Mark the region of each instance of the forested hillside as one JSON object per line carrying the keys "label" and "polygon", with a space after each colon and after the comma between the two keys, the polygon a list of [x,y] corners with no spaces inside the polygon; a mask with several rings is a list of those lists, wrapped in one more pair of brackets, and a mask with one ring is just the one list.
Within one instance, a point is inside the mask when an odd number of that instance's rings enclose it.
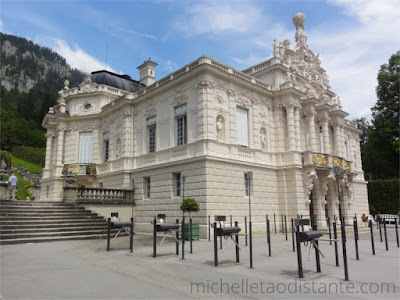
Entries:
{"label": "forested hillside", "polygon": [[39,46],[23,38],[0,33],[1,54],[0,73],[1,84],[0,91],[1,106],[0,110],[1,128],[1,141],[0,148],[4,150],[10,150],[13,145],[24,145],[34,147],[45,147],[44,131],[41,127],[41,123],[49,107],[56,103],[58,92],[64,85],[65,78],[69,80],[72,86],[82,80],[84,74],[78,70],[70,68],[65,59],[49,48]]}

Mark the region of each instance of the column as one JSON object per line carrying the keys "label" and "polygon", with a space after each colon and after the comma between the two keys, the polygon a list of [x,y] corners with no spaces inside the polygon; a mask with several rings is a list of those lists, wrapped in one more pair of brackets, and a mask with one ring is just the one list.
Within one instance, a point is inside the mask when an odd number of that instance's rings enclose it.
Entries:
{"label": "column", "polygon": [[345,148],[344,150],[345,144],[344,146],[345,142],[344,131],[344,126],[342,123],[340,126],[340,143],[341,155],[339,156],[344,157],[345,155]]}
{"label": "column", "polygon": [[228,88],[227,92],[228,96],[229,114],[229,120],[226,120],[226,122],[229,122],[229,140],[226,136],[226,140],[230,142],[230,144],[235,144],[237,143],[236,138],[236,104],[235,100],[236,92]]}
{"label": "column", "polygon": [[335,149],[334,153],[336,156],[340,156],[340,130],[339,126],[341,126],[337,123],[336,122],[333,126],[334,135],[335,141]]}
{"label": "column", "polygon": [[50,133],[47,133],[46,136],[47,140],[46,141],[46,151],[45,162],[45,166],[44,171],[43,178],[45,178],[49,177],[50,174],[49,173],[51,166],[51,162],[52,156],[51,158],[52,153],[53,141],[54,135]]}
{"label": "column", "polygon": [[206,80],[205,80],[203,81],[202,81],[197,85],[199,98],[198,99],[198,138],[199,140],[208,138],[208,112],[207,110],[208,90],[212,88],[212,84]]}
{"label": "column", "polygon": [[309,141],[310,145],[309,146],[309,151],[315,152],[319,151],[317,149],[317,141],[315,129],[315,113],[314,111],[307,113],[308,129],[309,137]]}
{"label": "column", "polygon": [[56,164],[57,166],[61,166],[63,165],[63,161],[64,135],[64,128],[60,127],[58,127],[57,130],[58,131],[57,142],[56,160]]}
{"label": "column", "polygon": [[287,150],[291,151],[295,150],[296,146],[295,124],[294,119],[294,105],[293,103],[289,103],[289,104],[285,106],[286,111],[287,131],[288,143],[289,149]]}
{"label": "column", "polygon": [[321,123],[323,139],[324,151],[325,153],[330,154],[331,152],[330,147],[329,136],[329,132],[328,123],[329,119],[327,117],[323,117],[325,118],[322,118]]}
{"label": "column", "polygon": [[300,112],[301,106],[297,106],[295,107],[294,116],[295,127],[296,145],[296,149],[300,151],[301,151],[301,136],[300,119]]}

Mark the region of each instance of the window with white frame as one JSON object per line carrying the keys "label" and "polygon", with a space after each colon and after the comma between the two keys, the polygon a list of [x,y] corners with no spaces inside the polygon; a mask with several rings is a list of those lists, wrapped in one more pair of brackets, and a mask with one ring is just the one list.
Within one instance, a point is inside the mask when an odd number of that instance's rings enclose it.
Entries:
{"label": "window with white frame", "polygon": [[146,199],[150,199],[151,193],[151,182],[150,177],[145,177],[144,180],[144,194]]}
{"label": "window with white frame", "polygon": [[174,176],[174,190],[175,196],[181,196],[181,173],[175,173]]}
{"label": "window with white frame", "polygon": [[244,173],[244,180],[245,192],[245,196],[249,196],[249,194],[250,180],[247,173]]}
{"label": "window with white frame", "polygon": [[177,146],[186,144],[187,142],[187,108],[186,104],[180,106],[175,108],[176,128],[176,144]]}
{"label": "window with white frame", "polygon": [[103,136],[103,158],[104,162],[105,162],[109,160],[109,133],[104,133]]}
{"label": "window with white frame", "polygon": [[156,118],[155,116],[147,119],[148,137],[148,151],[151,152],[155,152],[156,150]]}
{"label": "window with white frame", "polygon": [[80,132],[79,135],[79,163],[82,164],[91,163],[92,161],[92,132]]}
{"label": "window with white frame", "polygon": [[236,121],[237,129],[237,144],[239,145],[248,147],[249,143],[248,124],[248,110],[238,107],[237,108],[237,123]]}

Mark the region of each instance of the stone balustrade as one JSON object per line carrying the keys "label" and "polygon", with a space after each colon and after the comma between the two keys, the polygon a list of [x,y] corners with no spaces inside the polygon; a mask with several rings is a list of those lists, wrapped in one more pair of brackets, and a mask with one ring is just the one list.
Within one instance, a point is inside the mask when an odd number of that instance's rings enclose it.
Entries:
{"label": "stone balustrade", "polygon": [[64,189],[64,200],[68,202],[76,202],[80,204],[84,203],[93,204],[125,204],[132,203],[133,199],[133,192],[129,190],[118,189],[114,189],[92,188],[81,187],[66,186]]}
{"label": "stone balustrade", "polygon": [[351,171],[351,161],[348,161],[341,157],[329,155],[329,154],[320,153],[312,152],[304,152],[303,157],[303,165],[307,166],[311,165],[322,168],[332,168],[335,166],[339,166],[343,170],[352,172]]}
{"label": "stone balustrade", "polygon": [[77,164],[64,164],[64,166],[62,172],[63,175],[68,175],[66,174],[71,173],[75,175],[97,175],[97,173],[96,164],[91,163],[89,164],[79,164],[75,163]]}

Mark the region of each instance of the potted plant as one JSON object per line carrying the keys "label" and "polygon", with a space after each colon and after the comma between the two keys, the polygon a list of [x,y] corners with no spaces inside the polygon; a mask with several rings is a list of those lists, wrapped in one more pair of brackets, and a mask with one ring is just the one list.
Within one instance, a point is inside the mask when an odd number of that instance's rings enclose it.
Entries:
{"label": "potted plant", "polygon": [[[197,212],[200,210],[200,206],[196,201],[194,198],[185,198],[182,203],[180,207],[183,212],[183,213],[188,212],[189,214],[189,220],[191,216],[191,212]],[[192,230],[191,235],[192,239],[199,239],[199,224],[192,224]],[[185,225],[185,239],[189,240],[190,228],[189,230],[190,224],[188,223],[186,224]]]}

